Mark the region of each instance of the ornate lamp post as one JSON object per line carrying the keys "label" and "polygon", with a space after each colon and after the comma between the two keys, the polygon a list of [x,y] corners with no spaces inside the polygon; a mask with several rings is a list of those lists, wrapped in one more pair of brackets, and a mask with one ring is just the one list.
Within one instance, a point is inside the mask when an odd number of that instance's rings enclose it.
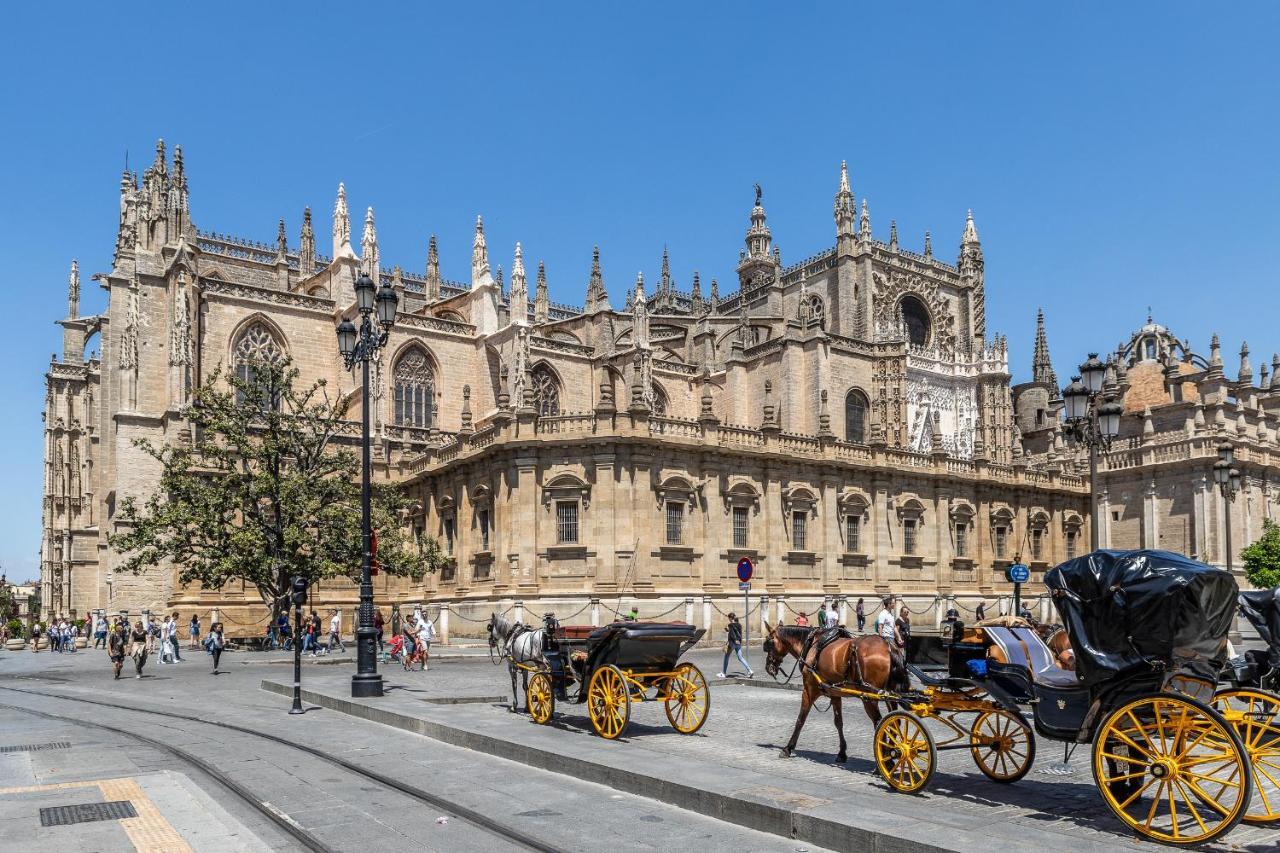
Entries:
{"label": "ornate lamp post", "polygon": [[[356,697],[373,697],[383,695],[382,677],[377,671],[376,646],[376,632],[373,623],[373,595],[371,575],[371,540],[370,489],[371,471],[370,432],[370,362],[387,342],[389,331],[395,320],[398,298],[393,288],[387,283],[377,290],[370,276],[363,273],[355,283],[356,304],[360,317],[358,329],[350,320],[343,320],[337,327],[338,348],[349,371],[358,360],[362,366],[362,471],[361,494],[362,529],[362,565],[357,632],[357,670],[352,679],[351,696]],[[371,318],[376,309],[377,328]]]}
{"label": "ornate lamp post", "polygon": [[1112,441],[1119,433],[1122,407],[1108,395],[1104,401],[1102,394],[1107,367],[1099,360],[1097,353],[1090,353],[1088,359],[1079,366],[1080,373],[1062,391],[1066,409],[1066,433],[1071,439],[1088,446],[1090,465],[1091,538],[1091,551],[1099,548],[1099,512],[1097,496],[1098,451],[1107,449]]}
{"label": "ornate lamp post", "polygon": [[1219,459],[1213,466],[1214,479],[1218,486],[1223,499],[1224,527],[1224,540],[1226,555],[1226,570],[1231,571],[1233,567],[1233,552],[1231,530],[1231,504],[1241,487],[1241,475],[1239,470],[1234,467],[1234,449],[1232,443],[1224,441],[1217,448]]}

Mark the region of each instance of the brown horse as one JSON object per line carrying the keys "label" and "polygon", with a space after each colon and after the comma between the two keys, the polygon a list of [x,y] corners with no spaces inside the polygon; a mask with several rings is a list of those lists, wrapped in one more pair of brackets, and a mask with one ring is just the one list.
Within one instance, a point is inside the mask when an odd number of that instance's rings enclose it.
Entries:
{"label": "brown horse", "polygon": [[[910,681],[901,658],[891,650],[887,642],[878,636],[870,635],[838,639],[830,643],[816,656],[812,650],[805,651],[807,638],[816,629],[797,626],[780,626],[775,628],[766,623],[767,635],[764,645],[766,654],[766,672],[776,678],[784,659],[790,655],[802,663],[803,687],[800,710],[790,740],[780,753],[785,758],[791,757],[812,705],[820,696],[827,696],[830,700],[839,741],[838,764],[847,760],[847,748],[843,730],[842,695],[822,685],[842,685],[872,689],[910,690]],[[864,709],[874,725],[882,717],[878,703],[863,699]]]}

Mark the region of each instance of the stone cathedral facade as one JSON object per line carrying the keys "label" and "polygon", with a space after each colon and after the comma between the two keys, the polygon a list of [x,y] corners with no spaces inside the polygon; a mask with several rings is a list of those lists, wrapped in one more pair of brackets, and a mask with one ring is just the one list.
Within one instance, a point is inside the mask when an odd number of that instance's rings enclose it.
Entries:
{"label": "stone cathedral facade", "polygon": [[[468,281],[448,281],[434,237],[414,271],[383,258],[371,208],[355,244],[345,189],[339,184],[328,254],[321,254],[309,208],[292,240],[282,219],[275,243],[257,243],[196,228],[181,149],[168,159],[162,142],[145,172],[123,174],[112,269],[91,278],[108,293],[103,314],[80,316],[81,272],[72,264],[62,350],[47,370],[42,578],[46,614],[174,609],[217,613],[235,635],[255,634],[263,613],[253,590],[184,588],[167,565],[136,576],[115,571],[121,559],[107,544],[121,500],[151,492],[158,472],[132,440],[182,441],[189,394],[218,368],[234,369],[248,359],[288,354],[303,374],[359,401],[358,374],[345,371],[335,345],[334,325],[354,310],[353,282],[363,269],[399,290],[401,312],[371,379],[376,477],[401,482],[414,499],[405,527],[439,539],[453,559],[449,568],[420,582],[378,577],[379,606],[425,601],[446,606],[454,632],[473,633],[490,609],[550,610],[584,622],[636,604],[643,615],[711,622],[742,601],[733,570],[743,555],[757,563],[755,593],[769,596],[768,615],[893,592],[936,612],[934,602],[1004,593],[1002,569],[1018,555],[1038,572],[1088,547],[1088,495],[1077,462],[1053,450],[1054,378],[1011,389],[1005,339],[987,329],[983,252],[973,217],[963,220],[954,261],[935,256],[927,232],[921,252],[900,246],[895,224],[875,236],[868,200],[857,202],[843,165],[835,182],[833,243],[819,254],[786,265],[773,239],[758,186],[730,283],[709,279],[662,253],[658,272],[606,291],[601,253],[584,251],[582,270],[554,274],[581,278],[582,308],[550,302],[547,269],[515,244],[505,280],[477,216]],[[316,605],[353,606],[356,586],[335,580],[314,591]],[[1021,417],[1042,396],[1041,422]]]}

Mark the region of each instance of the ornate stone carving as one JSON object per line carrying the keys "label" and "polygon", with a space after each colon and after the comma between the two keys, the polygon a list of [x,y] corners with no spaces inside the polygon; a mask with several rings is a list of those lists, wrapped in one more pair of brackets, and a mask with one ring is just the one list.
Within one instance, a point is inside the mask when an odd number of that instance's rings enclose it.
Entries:
{"label": "ornate stone carving", "polygon": [[874,316],[876,340],[906,339],[899,310],[899,304],[905,295],[914,295],[928,308],[930,314],[931,332],[930,348],[950,356],[955,350],[955,317],[945,299],[941,296],[937,283],[926,277],[894,270],[888,273],[873,272],[874,294]]}

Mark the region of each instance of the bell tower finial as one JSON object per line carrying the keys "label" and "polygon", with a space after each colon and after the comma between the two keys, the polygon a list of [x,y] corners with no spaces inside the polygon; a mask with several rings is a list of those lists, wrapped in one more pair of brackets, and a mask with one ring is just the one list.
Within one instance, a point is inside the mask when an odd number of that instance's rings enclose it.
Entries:
{"label": "bell tower finial", "polygon": [[344,183],[340,182],[333,214],[333,257],[336,259],[341,257],[348,258],[354,258],[354,251],[351,244],[350,219]]}
{"label": "bell tower finial", "polygon": [[80,276],[77,259],[72,259],[71,264],[68,282],[68,318],[73,319],[78,317],[79,304],[80,298]]}

